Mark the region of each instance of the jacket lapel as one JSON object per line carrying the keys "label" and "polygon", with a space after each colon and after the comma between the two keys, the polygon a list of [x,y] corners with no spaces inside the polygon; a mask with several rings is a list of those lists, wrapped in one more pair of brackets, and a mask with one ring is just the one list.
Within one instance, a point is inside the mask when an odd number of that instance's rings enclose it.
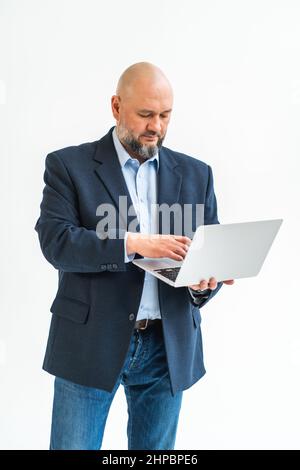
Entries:
{"label": "jacket lapel", "polygon": [[[177,161],[173,155],[169,152],[167,148],[162,147],[160,151],[159,165],[158,180],[158,199],[157,203],[160,205],[162,204],[166,204],[170,207],[174,204],[178,203],[181,189],[182,180],[182,176],[180,172],[180,167]],[[160,215],[159,220],[159,233],[162,233],[162,221]],[[171,229],[169,233],[174,233],[174,225],[171,219],[170,229]]]}
{"label": "jacket lapel", "polygon": [[[128,227],[128,225],[132,219],[136,217],[131,198],[122,172],[117,153],[114,146],[112,136],[113,127],[98,143],[97,148],[94,158],[99,164],[95,169],[97,175],[106,189],[115,205],[123,221],[124,226]],[[119,197],[121,196],[126,197],[126,204],[120,208],[119,203]],[[131,205],[132,207],[130,213],[132,215],[128,216],[128,210]]]}

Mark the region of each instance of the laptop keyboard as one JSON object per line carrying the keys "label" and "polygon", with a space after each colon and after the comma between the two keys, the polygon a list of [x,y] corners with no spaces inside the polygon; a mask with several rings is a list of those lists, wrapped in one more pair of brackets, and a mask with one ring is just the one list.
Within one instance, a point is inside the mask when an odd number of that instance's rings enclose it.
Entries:
{"label": "laptop keyboard", "polygon": [[158,273],[164,277],[168,278],[170,280],[175,282],[176,279],[180,269],[180,267],[176,267],[172,268],[168,268],[160,269],[153,270]]}

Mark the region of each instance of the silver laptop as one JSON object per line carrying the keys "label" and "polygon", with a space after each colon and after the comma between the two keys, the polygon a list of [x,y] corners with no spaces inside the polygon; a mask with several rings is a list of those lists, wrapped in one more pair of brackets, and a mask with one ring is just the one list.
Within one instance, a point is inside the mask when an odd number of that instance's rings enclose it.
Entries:
{"label": "silver laptop", "polygon": [[191,244],[184,260],[180,262],[167,258],[145,258],[133,260],[134,264],[174,287],[182,287],[199,283],[203,279],[208,280],[213,276],[219,281],[256,276],[259,272],[282,223],[282,219],[276,219],[241,223],[221,224],[199,226],[195,233]]}

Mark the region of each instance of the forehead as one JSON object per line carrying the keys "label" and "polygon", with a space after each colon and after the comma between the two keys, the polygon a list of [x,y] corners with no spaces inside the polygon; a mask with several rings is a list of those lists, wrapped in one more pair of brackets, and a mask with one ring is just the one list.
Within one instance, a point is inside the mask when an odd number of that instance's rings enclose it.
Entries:
{"label": "forehead", "polygon": [[173,97],[171,89],[165,84],[158,83],[156,84],[150,83],[144,82],[146,83],[141,83],[134,87],[132,87],[130,95],[128,97],[128,105],[132,108],[142,110],[161,110],[159,111],[169,110],[172,106],[173,101]]}

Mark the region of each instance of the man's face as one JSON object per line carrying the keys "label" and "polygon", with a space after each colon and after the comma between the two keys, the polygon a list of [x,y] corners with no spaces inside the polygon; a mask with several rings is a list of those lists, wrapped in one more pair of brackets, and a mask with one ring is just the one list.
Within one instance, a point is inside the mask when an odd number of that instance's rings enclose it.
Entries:
{"label": "man's face", "polygon": [[138,156],[145,160],[152,157],[158,150],[161,146],[165,137],[171,114],[173,99],[171,90],[165,85],[158,86],[141,84],[139,87],[137,84],[129,95],[125,97],[114,96],[112,99],[113,112],[117,122],[117,130],[118,136],[123,145],[133,154]]}

